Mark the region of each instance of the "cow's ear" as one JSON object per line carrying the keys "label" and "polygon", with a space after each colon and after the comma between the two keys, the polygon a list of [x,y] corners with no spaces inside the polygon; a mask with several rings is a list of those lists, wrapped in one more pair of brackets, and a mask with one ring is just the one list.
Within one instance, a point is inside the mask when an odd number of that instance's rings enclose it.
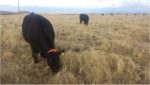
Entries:
{"label": "cow's ear", "polygon": [[65,52],[65,49],[63,49],[59,51],[64,52]]}
{"label": "cow's ear", "polygon": [[66,51],[63,49],[57,52],[59,53],[56,54],[60,55],[62,55],[60,54]]}

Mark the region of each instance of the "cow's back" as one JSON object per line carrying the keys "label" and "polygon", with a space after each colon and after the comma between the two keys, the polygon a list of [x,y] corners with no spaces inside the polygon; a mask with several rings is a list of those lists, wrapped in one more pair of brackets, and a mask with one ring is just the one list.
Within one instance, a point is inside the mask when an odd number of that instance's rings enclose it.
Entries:
{"label": "cow's back", "polygon": [[29,43],[35,45],[35,47],[39,48],[39,49],[43,48],[41,49],[46,49],[53,48],[54,46],[54,37],[55,37],[53,28],[51,23],[45,18],[39,15],[32,13],[26,16],[25,17],[23,21],[22,27],[22,31],[24,39]]}
{"label": "cow's back", "polygon": [[89,20],[89,19],[88,15],[84,14],[80,14],[80,20]]}

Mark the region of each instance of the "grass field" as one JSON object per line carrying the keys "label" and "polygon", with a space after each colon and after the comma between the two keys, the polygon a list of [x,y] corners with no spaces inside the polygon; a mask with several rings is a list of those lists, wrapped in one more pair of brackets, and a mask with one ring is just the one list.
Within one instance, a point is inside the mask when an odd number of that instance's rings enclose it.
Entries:
{"label": "grass field", "polygon": [[150,19],[148,15],[113,15],[115,16],[107,15],[89,15],[90,21],[88,26],[84,26],[83,24],[79,24],[79,20],[78,15],[55,15],[41,14],[49,20],[50,20],[53,25],[56,34],[55,45],[57,49],[62,49],[62,48],[66,49],[65,53],[61,55],[61,60],[63,64],[62,70],[57,74],[53,75],[45,60],[39,56],[40,63],[34,65],[33,62],[31,51],[29,44],[25,42],[22,36],[21,26],[23,18],[25,14],[18,15],[0,15],[1,22],[0,24],[1,28],[0,29],[1,35],[0,39],[1,41],[1,54],[0,52],[1,60],[1,83],[6,84],[4,83],[15,84],[19,83],[24,84],[47,84],[51,83],[53,84],[57,83],[70,84],[78,84],[76,83],[85,84],[97,83],[102,84],[118,84],[122,83],[129,84],[134,84],[139,83],[141,84],[146,83],[150,83],[150,76],[149,57],[150,59],[149,52],[149,31],[150,31],[149,27]]}

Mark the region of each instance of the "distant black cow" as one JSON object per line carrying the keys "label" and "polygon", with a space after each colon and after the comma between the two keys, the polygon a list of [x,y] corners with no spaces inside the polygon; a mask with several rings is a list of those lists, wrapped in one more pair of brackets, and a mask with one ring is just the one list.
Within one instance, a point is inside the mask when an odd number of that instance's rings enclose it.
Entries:
{"label": "distant black cow", "polygon": [[59,56],[64,50],[59,51],[55,49],[54,41],[55,37],[55,35],[52,24],[45,18],[43,16],[33,13],[30,14],[25,16],[24,21],[23,19],[22,30],[23,36],[26,41],[30,44],[32,51],[32,55],[34,59],[34,63],[37,63],[38,61],[37,54],[40,53],[43,58],[47,58],[47,62],[53,72],[56,73],[60,70],[61,66],[61,64]]}
{"label": "distant black cow", "polygon": [[89,16],[85,14],[80,14],[80,23],[82,23],[82,20],[86,26],[87,25],[88,25],[89,20]]}

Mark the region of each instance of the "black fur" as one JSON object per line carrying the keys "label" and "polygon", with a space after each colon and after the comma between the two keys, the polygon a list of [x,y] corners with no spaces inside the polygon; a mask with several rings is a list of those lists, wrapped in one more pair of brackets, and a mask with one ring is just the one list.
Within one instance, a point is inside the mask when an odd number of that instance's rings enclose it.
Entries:
{"label": "black fur", "polygon": [[80,23],[82,23],[82,20],[86,26],[87,24],[88,26],[89,20],[89,16],[86,14],[80,14]]}
{"label": "black fur", "polygon": [[[54,43],[55,35],[52,24],[45,18],[42,16],[34,13],[30,13],[30,14],[25,16],[23,22],[22,26],[22,30],[23,36],[25,40],[26,41],[30,44],[32,51],[32,55],[34,59],[34,62],[37,63],[38,61],[37,54],[40,53],[43,58],[47,58],[47,54],[48,50],[53,49],[55,48]],[[50,64],[48,61],[48,64],[51,68],[54,73],[58,72],[60,68],[61,65],[59,57],[61,51],[59,51],[54,54],[56,55],[50,55],[56,57],[57,57],[58,60],[56,62],[55,60],[51,58],[52,60],[52,62],[50,62],[54,64]],[[58,69],[55,69],[56,68]]]}

